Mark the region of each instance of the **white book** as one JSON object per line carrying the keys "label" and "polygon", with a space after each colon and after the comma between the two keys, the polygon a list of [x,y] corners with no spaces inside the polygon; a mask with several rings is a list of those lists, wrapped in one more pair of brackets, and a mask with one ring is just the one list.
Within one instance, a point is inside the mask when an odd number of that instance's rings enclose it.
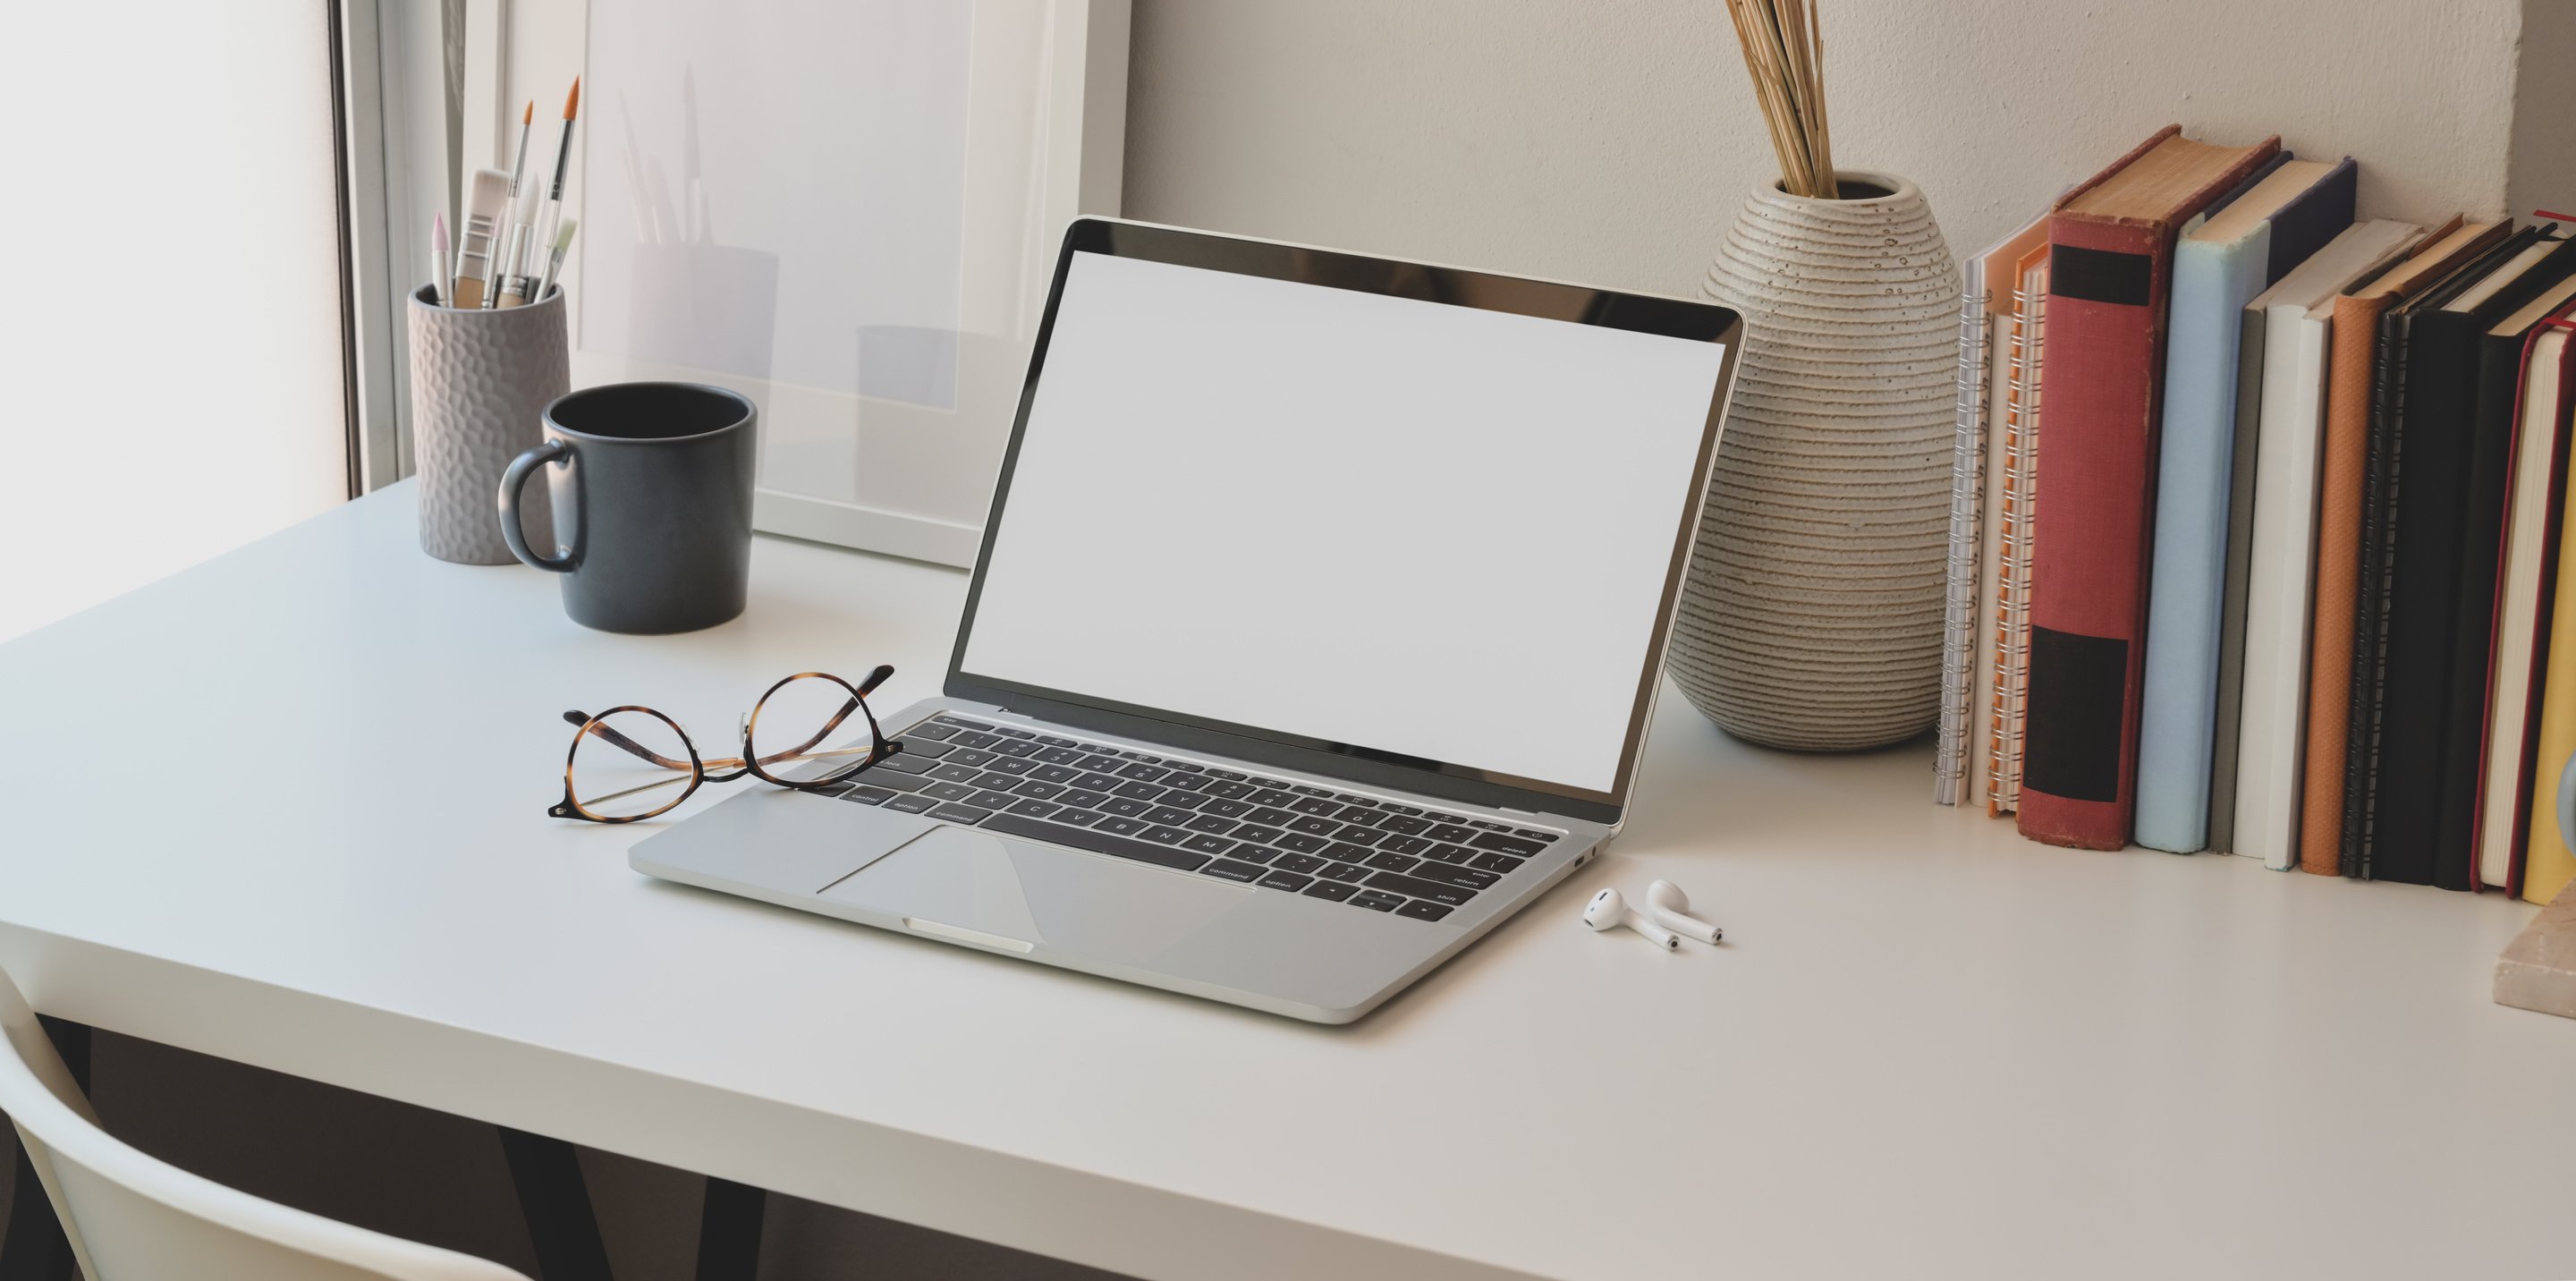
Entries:
{"label": "white book", "polygon": [[[2528,803],[2524,764],[2532,726],[2534,669],[2541,620],[2547,612],[2545,568],[2552,539],[2549,527],[2561,437],[2557,420],[2569,330],[2555,327],[2539,329],[2526,349],[2498,588],[2494,661],[2475,850],[2481,884],[2506,887]],[[2576,290],[2576,277],[2536,298],[2533,307],[2499,325],[2494,333],[2517,333],[2563,306]]]}
{"label": "white book", "polygon": [[1978,537],[1974,553],[1973,595],[1966,647],[1968,692],[1960,795],[1962,806],[1985,815],[1991,796],[1996,680],[1995,643],[2005,486],[2010,482],[2008,440],[2036,379],[2024,384],[2029,353],[2021,328],[2023,283],[2018,275],[2022,260],[2045,245],[2045,212],[1977,256],[1984,286],[1986,331],[1983,451]]}
{"label": "white book", "polygon": [[2420,241],[2425,229],[2412,224],[2376,219],[2353,225],[2247,306],[2263,315],[2265,328],[2238,751],[2238,772],[2232,853],[2261,859],[2277,871],[2298,867],[2297,835],[2304,742],[2317,505],[2333,299],[2398,258]]}

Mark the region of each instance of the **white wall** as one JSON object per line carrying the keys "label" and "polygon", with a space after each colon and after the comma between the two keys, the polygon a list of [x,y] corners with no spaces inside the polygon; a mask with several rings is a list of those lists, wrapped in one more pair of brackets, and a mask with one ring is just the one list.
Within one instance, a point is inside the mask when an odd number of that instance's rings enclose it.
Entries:
{"label": "white wall", "polygon": [[[1135,0],[1125,199],[1129,216],[1637,288],[1696,294],[1715,238],[1749,188],[1778,175],[1722,2],[1702,0]],[[2299,154],[2359,158],[2363,215],[2417,218],[2504,213],[2521,0],[2091,0],[1821,0],[1836,158],[1841,167],[1898,171],[1923,187],[1956,252],[1980,248],[2167,121],[2216,140],[2249,141],[2275,131]]]}

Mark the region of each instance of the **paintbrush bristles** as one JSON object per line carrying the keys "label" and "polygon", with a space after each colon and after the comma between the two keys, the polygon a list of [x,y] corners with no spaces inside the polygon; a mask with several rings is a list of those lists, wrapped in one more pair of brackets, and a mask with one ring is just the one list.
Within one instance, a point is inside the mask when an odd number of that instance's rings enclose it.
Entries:
{"label": "paintbrush bristles", "polygon": [[533,98],[527,102],[523,112],[523,127],[531,125],[533,117]]}
{"label": "paintbrush bristles", "polygon": [[1831,158],[1830,130],[1821,75],[1823,42],[1816,0],[1727,0],[1728,10],[1781,167],[1783,189],[1794,196],[1831,199],[1840,196]]}
{"label": "paintbrush bristles", "polygon": [[580,80],[577,76],[569,91],[561,118],[568,122],[575,120],[580,89]]}

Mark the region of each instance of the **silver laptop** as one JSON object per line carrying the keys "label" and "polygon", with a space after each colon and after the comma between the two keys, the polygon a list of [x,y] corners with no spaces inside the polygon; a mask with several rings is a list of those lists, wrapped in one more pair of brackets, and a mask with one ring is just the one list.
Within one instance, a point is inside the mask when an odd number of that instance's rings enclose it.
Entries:
{"label": "silver laptop", "polygon": [[959,945],[1315,1021],[1353,1021],[1467,946],[1596,854],[1622,823],[1732,379],[1741,321],[1724,307],[1113,220],[1080,219],[1067,230],[942,695],[884,718],[903,750],[834,792],[750,789],[633,847],[631,865],[643,873]]}

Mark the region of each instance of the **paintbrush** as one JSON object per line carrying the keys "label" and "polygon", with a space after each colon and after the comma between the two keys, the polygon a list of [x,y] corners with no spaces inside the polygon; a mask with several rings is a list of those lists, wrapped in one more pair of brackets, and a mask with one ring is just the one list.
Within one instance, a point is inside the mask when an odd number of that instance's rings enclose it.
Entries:
{"label": "paintbrush", "polygon": [[443,212],[434,217],[433,254],[433,301],[440,305],[447,305],[453,297],[453,264],[448,231]]}
{"label": "paintbrush", "polygon": [[507,198],[508,175],[497,169],[477,169],[473,179],[466,223],[458,248],[457,275],[449,305],[469,309],[483,307],[487,290],[495,287],[492,278],[499,224]]}
{"label": "paintbrush", "polygon": [[562,200],[580,93],[580,81],[577,76],[569,92],[564,106],[558,152],[537,237],[531,246],[532,250],[553,242],[562,214]]}
{"label": "paintbrush", "polygon": [[551,256],[541,278],[536,286],[531,300],[542,300],[552,288],[566,257],[568,247],[575,234],[578,222],[576,218],[566,217],[562,221],[551,252]]}

